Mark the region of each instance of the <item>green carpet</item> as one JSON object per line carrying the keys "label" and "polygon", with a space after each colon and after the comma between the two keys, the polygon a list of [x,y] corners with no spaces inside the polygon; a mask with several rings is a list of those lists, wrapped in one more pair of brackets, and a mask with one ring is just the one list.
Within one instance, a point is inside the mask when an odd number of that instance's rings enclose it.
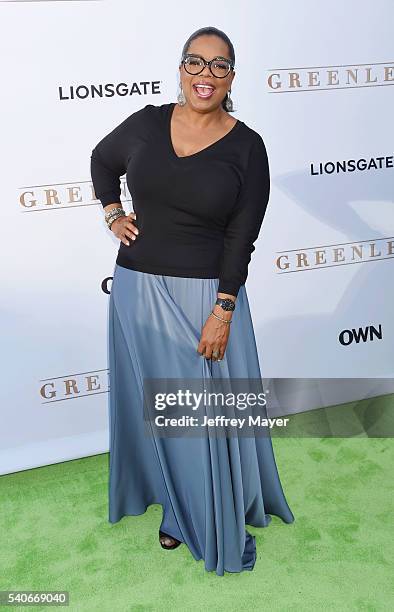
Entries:
{"label": "green carpet", "polygon": [[[220,576],[205,571],[203,561],[196,562],[184,544],[174,551],[161,550],[158,541],[158,530],[161,520],[161,506],[150,506],[144,515],[124,518],[112,526],[107,519],[108,453],[30,470],[0,477],[0,527],[1,535],[0,590],[67,590],[70,594],[70,610],[116,612],[131,611],[136,612],[185,610],[236,611],[250,610],[285,611],[377,611],[394,609],[393,573],[393,469],[394,449],[393,438],[273,438],[277,464],[286,496],[296,521],[288,526],[275,516],[267,528],[248,528],[256,537],[258,556],[254,571]],[[7,609],[34,609],[28,606]],[[34,605],[35,610],[51,609]]]}

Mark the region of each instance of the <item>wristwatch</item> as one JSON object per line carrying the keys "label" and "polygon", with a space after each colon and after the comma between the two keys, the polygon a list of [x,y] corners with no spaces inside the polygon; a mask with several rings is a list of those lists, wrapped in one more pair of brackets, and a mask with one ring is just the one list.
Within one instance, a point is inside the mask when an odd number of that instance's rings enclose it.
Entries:
{"label": "wristwatch", "polygon": [[226,299],[220,298],[218,297],[215,303],[216,305],[220,305],[225,311],[234,311],[235,307],[235,302],[229,298],[224,298]]}

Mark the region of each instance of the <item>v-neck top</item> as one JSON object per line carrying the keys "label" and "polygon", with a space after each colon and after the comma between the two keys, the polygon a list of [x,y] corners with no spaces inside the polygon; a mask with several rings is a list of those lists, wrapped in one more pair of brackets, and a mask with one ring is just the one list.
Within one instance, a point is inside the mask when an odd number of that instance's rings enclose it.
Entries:
{"label": "v-neck top", "polygon": [[135,240],[129,239],[130,246],[121,242],[115,263],[123,267],[153,274],[195,278],[219,278],[218,291],[236,296],[247,278],[249,265],[268,204],[270,189],[270,174],[266,148],[262,136],[239,119],[225,135],[206,147],[190,155],[177,156],[171,138],[171,120],[175,102],[159,105],[149,104],[130,115],[102,139],[93,149],[91,155],[91,175],[96,198],[105,206],[112,203],[121,203],[120,177],[125,174],[136,218],[130,220],[140,230]]}

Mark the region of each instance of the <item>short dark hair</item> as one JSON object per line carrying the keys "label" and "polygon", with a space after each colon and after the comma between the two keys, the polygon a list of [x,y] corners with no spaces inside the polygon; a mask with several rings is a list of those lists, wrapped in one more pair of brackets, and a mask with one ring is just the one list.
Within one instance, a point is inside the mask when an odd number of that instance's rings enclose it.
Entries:
{"label": "short dark hair", "polygon": [[[235,54],[234,47],[230,39],[224,32],[217,28],[213,26],[209,26],[207,27],[203,27],[197,30],[192,34],[189,37],[185,43],[182,50],[182,59],[189,49],[191,42],[195,39],[201,36],[206,35],[215,35],[222,39],[227,45],[229,50],[229,60],[230,58],[235,66]],[[226,103],[228,96],[227,92],[226,95],[222,102],[222,107],[228,112],[226,107]]]}

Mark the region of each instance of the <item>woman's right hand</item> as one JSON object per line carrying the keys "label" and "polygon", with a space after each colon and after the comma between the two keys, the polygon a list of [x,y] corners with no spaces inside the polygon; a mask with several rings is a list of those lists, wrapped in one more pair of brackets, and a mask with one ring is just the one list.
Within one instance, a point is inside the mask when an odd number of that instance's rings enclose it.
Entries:
{"label": "woman's right hand", "polygon": [[127,215],[124,215],[116,219],[111,225],[111,229],[117,238],[121,240],[126,246],[130,246],[129,237],[133,242],[139,233],[139,231],[130,220],[130,218],[136,220],[136,215],[133,211]]}

